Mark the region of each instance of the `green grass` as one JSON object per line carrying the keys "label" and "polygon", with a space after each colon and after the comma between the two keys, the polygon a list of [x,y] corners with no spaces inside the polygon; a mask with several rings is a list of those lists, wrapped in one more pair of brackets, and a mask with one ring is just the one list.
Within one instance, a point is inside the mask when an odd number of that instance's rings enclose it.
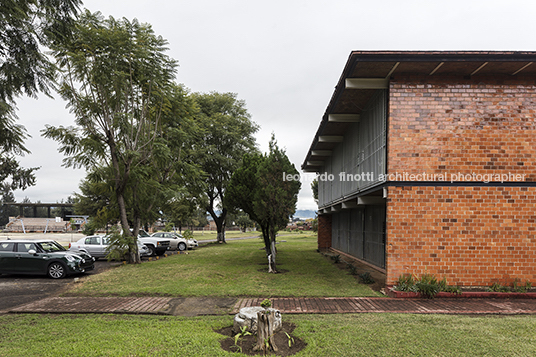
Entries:
{"label": "green grass", "polygon": [[[231,231],[227,231],[225,234],[226,238],[232,238],[255,237],[260,237],[261,232],[255,231],[249,232]],[[194,231],[194,238],[201,242],[207,240],[212,240],[217,239],[217,231]],[[280,236],[299,235],[310,234],[310,232],[304,232],[300,233],[300,231],[295,231],[289,232],[285,231],[281,231],[278,233]]]}
{"label": "green grass", "polygon": [[[536,356],[536,318],[531,316],[475,317],[447,315],[361,314],[342,314],[338,315],[314,315],[282,316],[297,325],[294,335],[305,340],[308,347],[294,356],[383,356]],[[0,356],[220,356],[245,356],[237,353],[229,353],[222,350],[218,342],[225,338],[213,330],[232,324],[232,316],[212,316],[192,318],[113,315],[1,315],[0,320]]]}
{"label": "green grass", "polygon": [[100,296],[160,295],[169,296],[213,296],[217,297],[238,296],[269,297],[300,296],[318,297],[323,296],[339,297],[350,296],[380,296],[366,285],[359,284],[355,277],[335,267],[332,262],[316,252],[316,236],[297,235],[289,237],[283,237],[279,239],[277,262],[282,274],[267,274],[267,260],[261,239],[230,241],[226,244],[215,243],[196,249],[188,254],[174,255],[155,261],[134,265],[123,265],[100,274],[84,278],[82,284],[76,284],[68,295]]}
{"label": "green grass", "polygon": [[[201,242],[205,240],[212,240],[217,239],[217,232],[215,231],[194,231],[194,238],[199,241]],[[260,232],[247,232],[233,231],[229,231],[225,233],[226,238],[233,238],[252,237],[256,237],[260,236]]]}

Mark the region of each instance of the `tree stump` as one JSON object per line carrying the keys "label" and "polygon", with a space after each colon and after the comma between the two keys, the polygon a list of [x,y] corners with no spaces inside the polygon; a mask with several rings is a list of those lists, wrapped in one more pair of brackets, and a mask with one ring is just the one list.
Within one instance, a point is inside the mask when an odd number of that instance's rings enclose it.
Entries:
{"label": "tree stump", "polygon": [[256,351],[263,351],[265,354],[270,351],[278,351],[277,347],[274,340],[274,329],[275,311],[269,311],[271,312],[266,311],[258,312],[257,315],[257,343],[253,350]]}

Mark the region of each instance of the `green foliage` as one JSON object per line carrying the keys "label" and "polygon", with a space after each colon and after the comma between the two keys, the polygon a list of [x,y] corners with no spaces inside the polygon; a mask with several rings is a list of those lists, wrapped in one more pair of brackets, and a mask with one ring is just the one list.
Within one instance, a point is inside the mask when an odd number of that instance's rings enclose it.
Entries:
{"label": "green foliage", "polygon": [[532,283],[528,281],[527,280],[523,286],[520,282],[520,279],[517,278],[513,280],[512,287],[512,292],[525,293],[529,291],[532,287]]}
{"label": "green foliage", "polygon": [[87,236],[94,235],[97,229],[101,227],[96,227],[94,220],[90,220],[83,226],[82,233]]}
{"label": "green foliage", "polygon": [[244,337],[250,335],[252,335],[251,332],[247,331],[248,327],[246,326],[242,326],[237,334],[235,334],[234,339],[234,345],[241,353],[242,351],[242,347],[238,345],[238,342]]}
{"label": "green foliage", "polygon": [[341,257],[340,254],[336,254],[338,255],[332,255],[331,258],[335,263],[339,263],[341,261]]}
{"label": "green foliage", "polygon": [[18,208],[15,206],[8,206],[4,204],[10,202],[15,202],[15,197],[13,192],[10,186],[6,184],[2,184],[4,185],[0,185],[1,195],[2,193],[0,204],[0,226],[5,226],[9,221],[9,217],[14,217],[18,216],[19,212]]}
{"label": "green foliage", "polygon": [[260,305],[262,307],[265,309],[267,309],[271,307],[272,305],[270,300],[268,299],[266,299],[262,301]]}
{"label": "green foliage", "polygon": [[297,197],[301,186],[301,182],[294,180],[282,180],[285,174],[297,175],[298,171],[288,158],[285,152],[278,147],[273,134],[269,144],[270,152],[264,155],[256,154],[244,155],[241,166],[232,176],[225,201],[229,207],[240,208],[249,215],[251,219],[258,223],[261,229],[267,255],[270,257],[270,266],[275,272],[275,244],[277,231],[285,228],[290,218],[296,210]]}
{"label": "green foliage", "polygon": [[312,222],[311,224],[311,228],[313,232],[318,232],[318,217],[315,217]]}
{"label": "green foliage", "polygon": [[318,178],[316,178],[312,181],[311,186],[311,188],[313,193],[313,197],[317,202],[318,200]]}
{"label": "green foliage", "polygon": [[358,274],[358,270],[353,264],[349,263],[347,263],[347,267],[350,271],[351,275],[356,275]]}
{"label": "green foliage", "polygon": [[417,292],[423,296],[429,298],[434,298],[440,290],[440,287],[436,278],[433,274],[424,274],[415,284]]}
{"label": "green foliage", "polygon": [[169,222],[167,222],[164,227],[163,231],[166,232],[170,232],[172,231],[174,226],[173,223]]}
{"label": "green foliage", "polygon": [[[12,108],[0,98],[0,185],[5,186],[11,190],[22,189],[35,185],[35,176],[34,172],[39,168],[21,168],[15,156],[23,156],[30,152],[24,145],[24,141],[27,137],[26,129],[21,125],[16,124],[16,117]],[[1,76],[2,70],[0,54],[0,92],[1,90]],[[1,50],[1,41],[0,39],[0,52]]]}
{"label": "green foliage", "polygon": [[416,292],[414,275],[410,274],[404,274],[399,276],[397,283],[394,287],[395,290],[405,292]]}
{"label": "green foliage", "polygon": [[189,239],[193,239],[194,236],[192,231],[188,229],[186,230],[182,233],[182,234],[184,238]]}
{"label": "green foliage", "polygon": [[287,336],[288,340],[288,344],[289,348],[293,346],[292,345],[294,342],[294,338],[290,336],[286,331],[285,334]]}
{"label": "green foliage", "polygon": [[508,292],[511,290],[506,286],[504,286],[497,282],[495,282],[486,290],[489,292]]}
{"label": "green foliage", "polygon": [[371,284],[375,283],[375,280],[374,280],[369,272],[365,272],[361,274],[359,274],[359,278],[360,278],[362,283],[365,284]]}
{"label": "green foliage", "polygon": [[61,41],[70,36],[73,19],[77,12],[81,1],[77,0],[5,0],[0,3],[0,27],[2,34],[0,38],[0,184],[7,184],[13,189],[23,189],[35,185],[35,171],[39,168],[22,168],[14,156],[22,156],[29,152],[23,143],[27,136],[26,130],[22,125],[16,124],[15,103],[16,97],[25,94],[34,98],[41,91],[50,96],[50,87],[54,84],[55,68],[43,51],[49,45]]}
{"label": "green foliage", "polygon": [[433,298],[440,292],[446,292],[460,294],[462,290],[457,286],[452,286],[448,285],[446,278],[438,281],[434,274],[423,274],[420,279],[416,279],[412,274],[404,274],[400,276],[394,289],[398,291],[411,292],[415,292],[420,293],[423,297]]}
{"label": "green foliage", "polygon": [[[253,122],[247,110],[245,101],[237,99],[237,93],[224,93],[213,92],[209,93],[196,93],[192,95],[199,108],[199,112],[195,119],[201,130],[200,138],[195,147],[195,152],[196,161],[206,175],[203,180],[205,184],[203,188],[207,198],[206,209],[212,217],[217,227],[218,233],[223,234],[223,228],[228,210],[226,198],[227,187],[232,175],[239,166],[243,155],[256,151],[254,134],[258,131],[258,125]],[[216,212],[216,205],[219,201],[221,205],[219,216]],[[217,239],[224,239],[223,235]]]}
{"label": "green foliage", "polygon": [[114,260],[118,261],[128,259],[129,251],[137,251],[137,247],[136,243],[130,235],[123,234],[119,233],[118,229],[114,226],[111,230],[109,236],[109,244],[106,249],[108,261]]}
{"label": "green foliage", "polygon": [[85,11],[76,23],[73,39],[52,45],[53,54],[61,71],[59,91],[75,116],[75,127],[60,127],[46,126],[43,135],[59,142],[60,152],[65,155],[64,166],[85,167],[88,171],[89,197],[79,198],[93,211],[99,212],[98,222],[105,224],[109,219],[120,220],[124,232],[135,235],[141,226],[155,221],[168,202],[173,202],[183,186],[199,179],[199,170],[192,163],[192,147],[198,128],[195,124],[196,106],[186,89],[174,83],[177,62],[165,54],[167,41],[155,34],[150,25],[124,19],[105,18],[99,13]]}

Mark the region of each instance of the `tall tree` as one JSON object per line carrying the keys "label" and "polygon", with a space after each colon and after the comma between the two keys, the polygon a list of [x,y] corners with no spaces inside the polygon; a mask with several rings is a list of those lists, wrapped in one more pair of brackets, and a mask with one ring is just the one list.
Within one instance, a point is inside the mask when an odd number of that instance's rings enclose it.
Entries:
{"label": "tall tree", "polygon": [[228,183],[233,173],[237,169],[244,154],[257,151],[254,135],[259,128],[252,120],[245,106],[245,101],[237,99],[237,95],[233,93],[222,93],[212,92],[207,94],[195,94],[194,97],[199,106],[198,124],[203,132],[203,136],[197,147],[198,161],[206,175],[206,181],[207,210],[212,217],[216,225],[218,242],[225,242],[225,233],[226,217],[228,209],[225,203],[225,196]]}
{"label": "tall tree", "polygon": [[9,221],[9,217],[14,217],[19,215],[19,209],[15,206],[10,206],[5,203],[12,203],[16,202],[15,197],[12,190],[10,186],[5,184],[0,186],[1,194],[2,194],[1,198],[0,215],[0,226],[5,226]]}
{"label": "tall tree", "polygon": [[8,183],[12,189],[24,189],[35,184],[35,172],[39,168],[22,168],[16,158],[30,152],[24,145],[24,141],[28,136],[24,127],[16,123],[15,104],[16,97],[24,94],[34,97],[40,91],[48,95],[54,82],[55,68],[44,53],[43,49],[70,36],[72,25],[80,4],[81,0],[1,0],[0,5],[0,27],[1,31],[0,40],[0,183]]}
{"label": "tall tree", "polygon": [[[150,25],[124,19],[118,21],[112,17],[105,19],[99,14],[87,11],[80,16],[72,41],[63,42],[53,47],[53,53],[62,72],[59,91],[75,115],[75,127],[47,127],[42,135],[60,142],[60,151],[66,155],[64,166],[94,168],[101,167],[110,168],[114,199],[117,205],[123,233],[131,238],[130,262],[140,262],[135,241],[144,216],[143,206],[147,205],[148,194],[155,191],[153,176],[157,163],[165,161],[165,155],[169,153],[169,143],[165,141],[166,119],[172,115],[177,88],[174,82],[177,62],[165,54],[167,41],[155,35]],[[131,233],[130,222],[134,228]]]}
{"label": "tall tree", "polygon": [[296,210],[297,197],[301,186],[301,182],[294,180],[286,180],[282,178],[289,174],[293,177],[299,173],[286,155],[285,151],[278,147],[273,134],[269,144],[269,153],[262,155],[257,154],[245,155],[241,166],[232,176],[227,193],[226,202],[229,207],[237,207],[248,213],[252,220],[256,221],[261,228],[269,265],[269,272],[276,272],[276,247],[275,249],[277,231],[285,227]]}

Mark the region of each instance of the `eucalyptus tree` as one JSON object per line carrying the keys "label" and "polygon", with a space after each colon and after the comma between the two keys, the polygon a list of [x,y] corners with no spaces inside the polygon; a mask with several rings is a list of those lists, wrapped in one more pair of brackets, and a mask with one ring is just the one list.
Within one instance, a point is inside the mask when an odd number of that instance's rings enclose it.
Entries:
{"label": "eucalyptus tree", "polygon": [[201,139],[196,147],[198,162],[205,174],[205,194],[207,198],[206,209],[213,219],[216,225],[218,242],[225,242],[225,235],[226,217],[228,209],[225,203],[226,188],[233,173],[239,166],[244,154],[257,151],[254,134],[258,131],[258,127],[252,120],[246,108],[245,101],[237,99],[237,95],[233,93],[224,93],[213,92],[203,94],[197,93],[193,95],[199,107],[200,111],[197,117],[197,121],[202,133]]}
{"label": "eucalyptus tree", "polygon": [[42,51],[47,47],[70,36],[72,25],[80,4],[81,0],[1,0],[0,5],[0,161],[0,184],[6,183],[13,189],[24,189],[35,184],[35,171],[39,168],[22,168],[15,156],[22,156],[29,153],[23,142],[28,136],[24,126],[17,124],[16,107],[16,98],[24,94],[34,98],[39,91],[49,95],[54,82],[55,68]]}
{"label": "eucalyptus tree", "polygon": [[90,170],[97,168],[108,168],[103,178],[113,184],[113,200],[116,205],[123,233],[131,237],[130,262],[139,261],[135,241],[143,219],[148,219],[147,207],[155,201],[148,196],[161,191],[160,184],[171,176],[177,174],[177,167],[172,167],[166,172],[160,170],[162,163],[168,163],[169,157],[174,155],[173,148],[182,147],[181,141],[170,146],[167,135],[181,125],[177,114],[183,109],[185,117],[194,116],[195,107],[180,102],[185,95],[184,90],[174,84],[177,62],[165,54],[167,41],[154,33],[150,25],[124,19],[104,18],[101,14],[85,11],[78,19],[73,38],[53,46],[53,54],[61,71],[59,91],[75,117],[75,125],[68,127],[47,126],[42,135],[60,142],[60,151],[65,155],[64,166],[84,167]]}
{"label": "eucalyptus tree", "polygon": [[259,154],[246,154],[242,160],[242,164],[233,175],[230,181],[226,198],[226,203],[229,207],[240,208],[253,220],[258,223],[261,229],[269,265],[269,272],[276,272],[276,256],[277,252],[275,247],[277,231],[286,227],[291,217],[295,212],[297,199],[301,184],[299,180],[284,180],[283,177],[294,177],[299,173],[288,158],[284,150],[279,148],[273,134],[269,144],[269,152],[263,155]]}

